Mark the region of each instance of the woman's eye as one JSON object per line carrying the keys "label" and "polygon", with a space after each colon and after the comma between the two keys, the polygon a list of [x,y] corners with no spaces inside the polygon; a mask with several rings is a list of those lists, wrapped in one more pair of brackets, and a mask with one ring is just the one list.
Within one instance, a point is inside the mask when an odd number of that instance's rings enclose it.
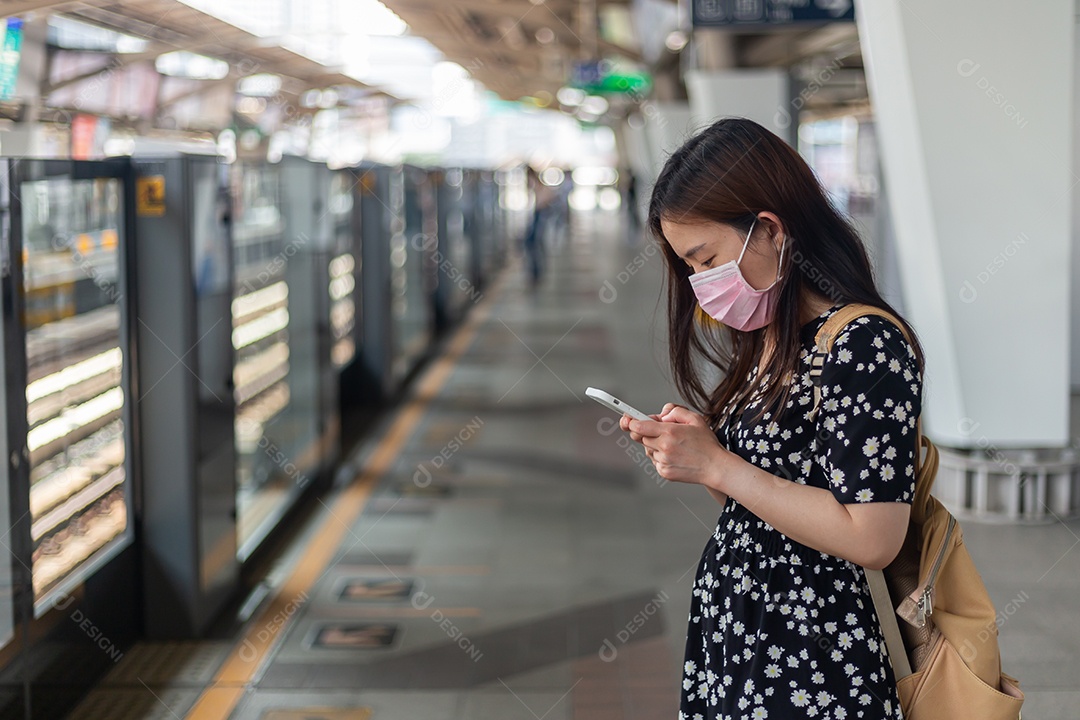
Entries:
{"label": "woman's eye", "polygon": [[715,256],[713,256],[703,262],[702,265],[705,267],[710,267],[710,265]]}

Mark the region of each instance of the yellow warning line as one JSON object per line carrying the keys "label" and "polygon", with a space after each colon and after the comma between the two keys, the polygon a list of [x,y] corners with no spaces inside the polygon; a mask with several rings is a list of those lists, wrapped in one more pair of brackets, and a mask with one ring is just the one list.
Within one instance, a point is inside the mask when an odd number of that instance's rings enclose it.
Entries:
{"label": "yellow warning line", "polygon": [[[379,442],[364,468],[350,486],[343,491],[332,506],[328,520],[311,540],[289,576],[254,622],[250,623],[213,680],[186,717],[201,720],[226,720],[242,697],[246,686],[263,665],[276,638],[282,636],[308,591],[323,574],[367,500],[378,478],[387,471],[422,418],[431,400],[437,396],[457,362],[491,311],[491,295],[487,295],[469,316],[453,338],[445,354],[435,360],[419,382],[412,396],[398,413],[386,434]],[[502,285],[503,275],[493,290]]]}

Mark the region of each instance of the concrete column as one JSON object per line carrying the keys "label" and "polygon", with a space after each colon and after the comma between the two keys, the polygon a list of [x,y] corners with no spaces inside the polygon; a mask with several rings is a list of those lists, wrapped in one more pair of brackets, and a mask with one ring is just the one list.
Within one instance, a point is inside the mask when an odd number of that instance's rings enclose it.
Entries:
{"label": "concrete column", "polygon": [[698,69],[686,71],[686,82],[691,114],[705,125],[725,116],[742,116],[758,122],[794,146],[797,112],[791,105],[790,79],[786,68],[740,68],[736,69]]}
{"label": "concrete column", "polygon": [[957,447],[1041,447],[1066,445],[1069,439],[1071,218],[1073,138],[1074,0],[1047,0],[1026,4],[961,0],[944,4],[930,0],[857,0],[856,13],[890,200],[907,315],[921,336],[928,356],[924,429],[938,442]]}
{"label": "concrete column", "polygon": [[715,28],[699,28],[694,31],[694,43],[695,64],[697,68],[714,70],[734,67],[736,63],[736,56],[734,44],[734,36],[727,30]]}
{"label": "concrete column", "polygon": [[[1074,280],[1080,277],[1080,183],[1074,183],[1072,187],[1072,265],[1071,306],[1071,392],[1080,394],[1080,281]],[[1080,44],[1074,38],[1072,63],[1073,76],[1072,108],[1073,112],[1072,135],[1072,165],[1073,181],[1080,177],[1080,122],[1076,122],[1080,115]],[[1080,12],[1076,21],[1080,24]]]}
{"label": "concrete column", "polygon": [[689,104],[685,102],[651,102],[652,112],[645,115],[645,135],[652,165],[652,170],[647,179],[647,186],[651,189],[652,185],[667,159],[675,150],[698,131],[702,126],[692,117]]}

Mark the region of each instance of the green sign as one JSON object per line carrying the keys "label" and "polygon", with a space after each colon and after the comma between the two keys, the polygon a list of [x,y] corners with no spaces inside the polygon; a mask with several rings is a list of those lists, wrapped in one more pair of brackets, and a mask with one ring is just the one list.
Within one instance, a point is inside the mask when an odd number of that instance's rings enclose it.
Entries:
{"label": "green sign", "polygon": [[8,100],[14,97],[21,52],[22,32],[22,21],[18,18],[7,18],[2,48],[0,51],[0,99]]}
{"label": "green sign", "polygon": [[627,94],[648,92],[652,80],[648,74],[618,67],[609,60],[578,62],[574,68],[570,80],[569,85],[591,94]]}

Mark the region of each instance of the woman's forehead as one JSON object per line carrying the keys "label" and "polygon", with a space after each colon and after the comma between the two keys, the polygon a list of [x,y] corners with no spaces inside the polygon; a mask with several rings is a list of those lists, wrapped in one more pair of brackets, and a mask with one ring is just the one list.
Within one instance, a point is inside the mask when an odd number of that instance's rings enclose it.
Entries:
{"label": "woman's forehead", "polygon": [[661,225],[664,232],[664,236],[675,249],[693,246],[701,243],[723,238],[725,234],[731,232],[731,228],[720,222],[696,220],[692,221],[678,221],[667,219],[661,219]]}

